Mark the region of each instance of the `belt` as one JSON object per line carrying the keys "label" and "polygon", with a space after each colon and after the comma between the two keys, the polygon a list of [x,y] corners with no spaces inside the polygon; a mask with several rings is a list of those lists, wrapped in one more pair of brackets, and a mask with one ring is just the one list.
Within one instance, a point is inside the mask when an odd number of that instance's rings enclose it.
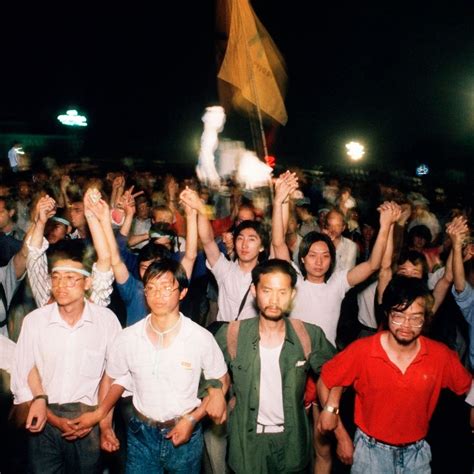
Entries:
{"label": "belt", "polygon": [[272,433],[279,433],[284,432],[284,425],[264,425],[257,423],[256,432],[257,434]]}
{"label": "belt", "polygon": [[392,443],[387,443],[389,442],[379,440],[371,436],[370,436],[363,432],[359,429],[360,433],[370,442],[376,443],[391,447],[398,448],[403,448],[411,446],[416,444],[423,440],[423,439],[415,441],[404,443],[398,443],[396,444]]}
{"label": "belt", "polygon": [[149,426],[155,428],[162,430],[163,429],[172,429],[182,417],[178,417],[162,422],[154,420],[142,414],[134,407],[133,408],[134,416],[140,421]]}

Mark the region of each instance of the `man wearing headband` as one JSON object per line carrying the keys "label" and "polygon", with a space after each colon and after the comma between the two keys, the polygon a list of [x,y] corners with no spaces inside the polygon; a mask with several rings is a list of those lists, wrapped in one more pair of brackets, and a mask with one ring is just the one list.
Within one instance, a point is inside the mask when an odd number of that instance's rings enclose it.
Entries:
{"label": "man wearing headband", "polygon": [[[121,329],[118,319],[110,310],[86,301],[85,294],[91,288],[90,267],[83,263],[87,257],[87,251],[83,246],[71,245],[55,252],[51,257],[51,288],[55,302],[34,311],[25,317],[18,341],[12,375],[12,389],[15,404],[32,401],[25,426],[32,434],[28,439],[28,462],[31,472],[39,473],[56,471],[73,472],[97,472],[100,453],[99,429],[87,430],[77,430],[67,421],[84,412],[93,410],[98,403],[99,393],[108,388],[103,375],[111,344]],[[116,443],[108,421],[101,426],[101,441],[108,439]]]}

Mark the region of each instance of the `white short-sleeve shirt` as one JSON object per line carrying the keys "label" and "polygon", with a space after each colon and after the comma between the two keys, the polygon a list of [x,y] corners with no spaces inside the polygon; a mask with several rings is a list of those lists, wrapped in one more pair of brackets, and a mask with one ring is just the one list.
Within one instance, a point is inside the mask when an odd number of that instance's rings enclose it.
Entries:
{"label": "white short-sleeve shirt", "polygon": [[[222,252],[212,268],[207,264],[215,277],[218,285],[218,304],[219,310],[217,316],[217,321],[230,321],[235,320],[238,314],[241,303],[252,282],[251,276],[251,272],[246,273],[242,271],[237,261],[228,261]],[[258,316],[255,306],[254,298],[249,290],[245,303],[238,319],[240,320],[252,318]]]}
{"label": "white short-sleeve shirt", "polygon": [[106,369],[108,375],[114,379],[121,379],[129,374],[133,382],[133,404],[141,414],[158,421],[166,421],[192,411],[201,403],[197,395],[201,374],[207,379],[218,379],[226,374],[227,368],[222,352],[211,333],[181,314],[181,326],[177,335],[168,348],[158,348],[154,346],[147,335],[146,330],[150,316],[123,330],[115,342]]}

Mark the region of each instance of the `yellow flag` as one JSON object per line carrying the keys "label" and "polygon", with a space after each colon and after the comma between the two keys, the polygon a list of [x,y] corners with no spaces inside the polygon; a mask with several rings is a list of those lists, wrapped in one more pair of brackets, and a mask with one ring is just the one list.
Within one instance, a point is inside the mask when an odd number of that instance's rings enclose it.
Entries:
{"label": "yellow flag", "polygon": [[218,75],[218,79],[231,87],[220,87],[221,98],[224,102],[230,98],[233,106],[239,109],[248,110],[254,106],[258,108],[264,115],[283,125],[287,123],[287,116],[284,99],[287,77],[284,61],[272,39],[255,14],[247,0],[218,0],[218,2],[226,2],[226,11],[230,18],[226,51]]}

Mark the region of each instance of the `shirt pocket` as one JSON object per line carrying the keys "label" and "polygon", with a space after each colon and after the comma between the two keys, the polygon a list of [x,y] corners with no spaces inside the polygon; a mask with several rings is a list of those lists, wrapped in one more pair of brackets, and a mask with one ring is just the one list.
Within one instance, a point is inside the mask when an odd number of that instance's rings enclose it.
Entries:
{"label": "shirt pocket", "polygon": [[101,377],[103,370],[105,362],[105,357],[102,352],[94,351],[89,349],[85,349],[82,355],[80,367],[80,375],[87,377],[93,378],[97,378]]}

